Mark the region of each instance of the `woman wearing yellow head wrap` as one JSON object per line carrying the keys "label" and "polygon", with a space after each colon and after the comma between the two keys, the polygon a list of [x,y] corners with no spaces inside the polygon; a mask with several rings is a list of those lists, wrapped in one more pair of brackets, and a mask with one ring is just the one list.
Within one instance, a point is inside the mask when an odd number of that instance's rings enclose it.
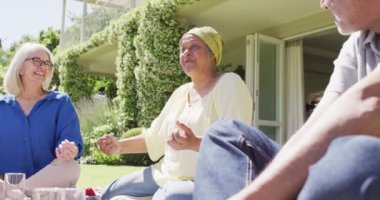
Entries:
{"label": "woman wearing yellow head wrap", "polygon": [[207,26],[204,27],[194,28],[189,31],[185,34],[193,34],[200,38],[208,47],[212,52],[215,57],[216,63],[218,65],[220,64],[222,57],[223,43],[220,35],[216,30],[211,27]]}
{"label": "woman wearing yellow head wrap", "polygon": [[191,78],[191,82],[183,85],[175,90],[158,117],[154,120],[149,129],[144,129],[142,135],[122,141],[117,140],[111,136],[104,137],[99,140],[100,149],[107,154],[142,152],[148,152],[151,159],[155,161],[161,159],[158,163],[151,166],[132,175],[125,176],[114,182],[106,189],[101,199],[110,199],[115,196],[122,195],[137,197],[151,196],[155,199],[192,199],[193,183],[199,146],[206,129],[213,123],[222,118],[233,118],[250,124],[252,117],[252,99],[246,86],[239,76],[233,73],[219,73],[215,66],[221,62],[223,42],[217,31],[210,27],[200,27],[192,29],[183,35],[179,43],[180,53],[180,64],[186,75]]}

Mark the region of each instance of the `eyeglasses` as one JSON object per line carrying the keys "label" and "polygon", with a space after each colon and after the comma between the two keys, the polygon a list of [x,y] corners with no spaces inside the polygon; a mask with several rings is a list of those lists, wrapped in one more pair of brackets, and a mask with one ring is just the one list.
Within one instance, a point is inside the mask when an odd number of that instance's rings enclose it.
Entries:
{"label": "eyeglasses", "polygon": [[45,69],[50,69],[54,66],[53,65],[52,63],[48,61],[44,61],[37,57],[33,57],[31,58],[25,59],[25,61],[32,60],[34,66],[39,68],[40,67],[44,66]]}

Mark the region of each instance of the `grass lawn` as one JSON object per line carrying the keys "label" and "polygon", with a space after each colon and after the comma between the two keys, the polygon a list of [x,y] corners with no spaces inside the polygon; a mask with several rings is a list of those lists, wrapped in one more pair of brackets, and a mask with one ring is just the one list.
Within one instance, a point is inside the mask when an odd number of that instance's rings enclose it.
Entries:
{"label": "grass lawn", "polygon": [[110,183],[113,180],[121,176],[135,171],[143,168],[144,167],[124,166],[119,166],[97,165],[85,165],[81,164],[81,174],[79,180],[77,184],[77,187],[84,188],[91,187],[95,188],[96,187],[103,187]]}

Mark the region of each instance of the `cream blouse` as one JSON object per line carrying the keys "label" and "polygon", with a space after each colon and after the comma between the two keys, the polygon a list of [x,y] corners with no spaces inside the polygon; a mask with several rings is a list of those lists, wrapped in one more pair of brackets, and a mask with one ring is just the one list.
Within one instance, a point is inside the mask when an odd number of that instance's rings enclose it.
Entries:
{"label": "cream blouse", "polygon": [[166,142],[173,129],[176,128],[175,123],[178,120],[190,128],[197,137],[201,138],[208,127],[219,119],[226,118],[231,118],[240,120],[251,125],[252,117],[252,111],[253,101],[247,87],[241,78],[236,73],[225,73],[220,78],[210,92],[192,105],[188,103],[188,95],[193,83],[188,83],[181,86],[175,90],[165,105],[159,116],[152,122],[151,127],[147,129],[143,129],[146,144],[150,158],[154,161],[165,155],[160,161],[152,166],[153,178],[159,186],[163,186],[170,180],[189,180],[194,179],[197,158],[199,153],[191,150],[182,150],[178,151],[171,148]]}

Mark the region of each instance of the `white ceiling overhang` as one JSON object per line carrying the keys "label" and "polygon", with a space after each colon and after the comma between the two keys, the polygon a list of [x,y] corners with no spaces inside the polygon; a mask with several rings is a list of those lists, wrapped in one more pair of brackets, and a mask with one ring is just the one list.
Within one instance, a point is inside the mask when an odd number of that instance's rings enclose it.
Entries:
{"label": "white ceiling overhang", "polygon": [[[176,18],[185,26],[191,25],[200,26],[211,26],[218,30],[222,35],[225,42],[257,32],[281,39],[286,39],[301,34],[321,29],[321,28],[334,26],[333,17],[326,11],[322,10],[319,6],[319,2],[315,0],[218,0],[201,0],[193,4],[185,6],[177,11]],[[114,76],[117,45],[113,44],[106,44],[95,48],[86,53],[81,55],[77,60],[79,64],[83,66],[85,71],[92,73]]]}
{"label": "white ceiling overhang", "polygon": [[319,1],[313,0],[223,0],[202,0],[191,5],[185,6],[177,12],[178,19],[185,25],[191,25],[202,26],[207,25],[212,26],[221,33],[225,41],[231,40],[251,33],[259,32],[282,39],[293,35],[334,24],[333,19],[327,11],[323,11],[319,6]]}
{"label": "white ceiling overhang", "polygon": [[93,74],[106,76],[110,76],[114,77],[116,72],[116,65],[115,65],[117,53],[117,45],[115,44],[111,44],[107,43],[94,48],[85,53],[80,55],[77,59],[77,63],[82,66],[84,71]]}

